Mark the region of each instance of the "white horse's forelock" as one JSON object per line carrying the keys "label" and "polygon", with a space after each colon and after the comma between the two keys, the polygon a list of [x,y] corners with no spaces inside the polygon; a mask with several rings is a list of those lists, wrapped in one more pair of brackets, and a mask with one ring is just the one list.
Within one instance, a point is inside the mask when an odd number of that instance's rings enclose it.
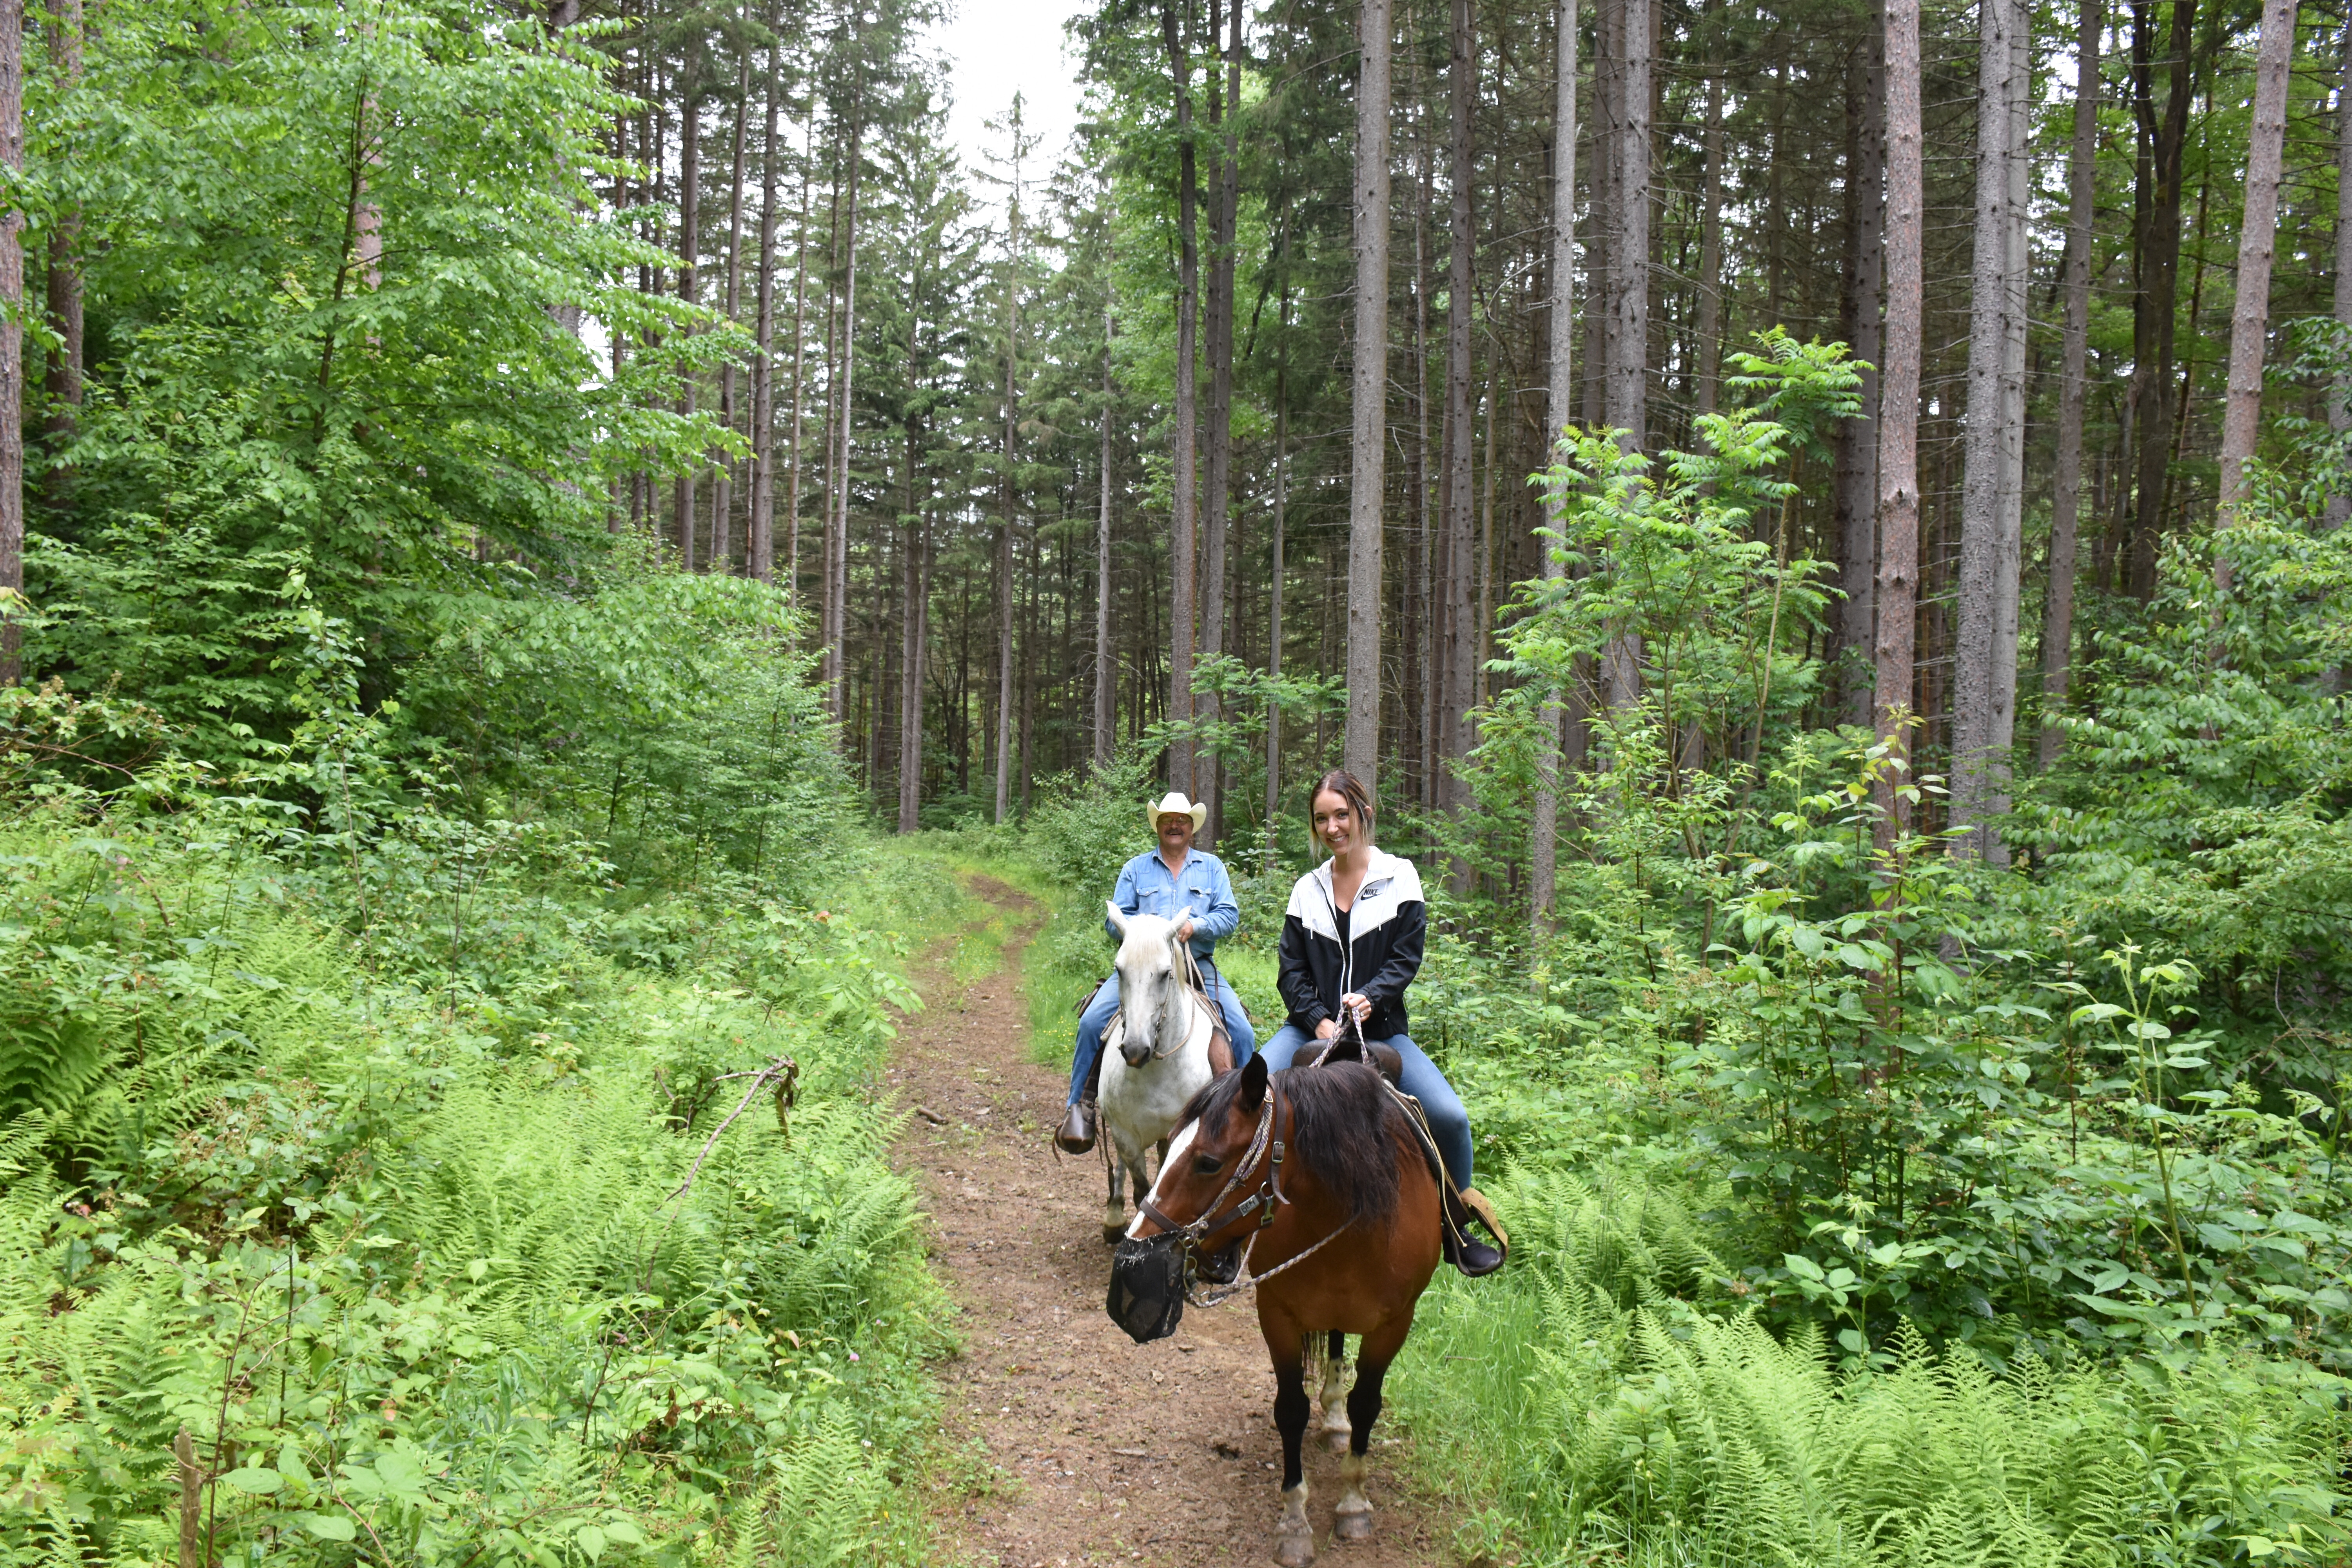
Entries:
{"label": "white horse's forelock", "polygon": [[[1196,1120],[1186,1123],[1173,1134],[1166,1155],[1145,1201],[1157,1205],[1160,1189],[1168,1172],[1182,1159],[1197,1134],[1199,1123]],[[1129,1226],[1127,1234],[1131,1239],[1137,1236],[1137,1228],[1143,1221],[1145,1215],[1140,1206]]]}

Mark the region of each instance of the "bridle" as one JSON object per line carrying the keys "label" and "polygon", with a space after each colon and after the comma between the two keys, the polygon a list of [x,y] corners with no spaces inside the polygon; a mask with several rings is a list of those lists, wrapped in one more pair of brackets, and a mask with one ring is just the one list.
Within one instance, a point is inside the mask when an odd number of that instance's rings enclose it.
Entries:
{"label": "bridle", "polygon": [[[1278,1123],[1280,1093],[1269,1075],[1266,1098],[1250,1143],[1227,1181],[1199,1218],[1179,1225],[1145,1194],[1139,1200],[1139,1211],[1160,1226],[1184,1257],[1185,1300],[1198,1308],[1213,1307],[1298,1264],[1337,1238],[1353,1224],[1352,1216],[1312,1246],[1261,1275],[1250,1272],[1245,1250],[1239,1277],[1226,1288],[1213,1294],[1199,1289],[1195,1268],[1205,1239],[1255,1213],[1258,1218],[1246,1245],[1253,1251],[1256,1237],[1274,1223],[1276,1208],[1290,1202],[1280,1187],[1286,1143],[1273,1134]],[[1262,1163],[1265,1174],[1256,1190],[1227,1208],[1223,1207]]]}
{"label": "bridle", "polygon": [[[1181,950],[1184,960],[1182,973],[1173,964],[1161,982],[1167,992],[1154,1010],[1156,1035],[1169,1042],[1163,1046],[1156,1043],[1148,1059],[1161,1060],[1180,1050],[1190,1040],[1193,1027],[1190,1014],[1196,1004],[1192,994],[1205,985],[1188,944]],[[1186,1004],[1187,1022],[1182,1030],[1172,1030],[1158,1020],[1164,1019],[1173,1001],[1180,999]],[[1114,1019],[1123,1037],[1127,1026],[1124,1000]],[[1103,1048],[1109,1049],[1116,1044],[1107,1034]]]}

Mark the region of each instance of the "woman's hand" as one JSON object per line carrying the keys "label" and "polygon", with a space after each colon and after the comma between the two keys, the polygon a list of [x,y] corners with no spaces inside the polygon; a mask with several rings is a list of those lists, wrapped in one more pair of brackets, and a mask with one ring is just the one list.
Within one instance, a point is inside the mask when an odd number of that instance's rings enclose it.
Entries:
{"label": "woman's hand", "polygon": [[1318,1040],[1329,1040],[1337,1035],[1339,1027],[1337,1021],[1332,1018],[1327,1017],[1318,1022],[1315,1028],[1315,1037]]}
{"label": "woman's hand", "polygon": [[1372,1005],[1367,997],[1356,993],[1349,993],[1340,997],[1340,1006],[1345,1010],[1351,1011],[1360,1027],[1368,1020]]}

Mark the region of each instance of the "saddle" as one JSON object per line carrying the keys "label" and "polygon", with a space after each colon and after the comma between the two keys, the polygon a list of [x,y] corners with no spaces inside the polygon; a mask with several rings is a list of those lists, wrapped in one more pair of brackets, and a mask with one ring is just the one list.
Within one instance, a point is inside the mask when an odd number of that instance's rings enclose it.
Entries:
{"label": "saddle", "polygon": [[[1401,1089],[1402,1054],[1382,1043],[1363,1040],[1360,1031],[1345,1037],[1335,1034],[1305,1066],[1318,1067],[1331,1062],[1356,1061],[1374,1066],[1391,1099],[1405,1110],[1437,1182],[1441,1202],[1442,1236],[1445,1258],[1474,1277],[1497,1269],[1507,1257],[1509,1239],[1489,1201],[1475,1188],[1457,1188],[1446,1169],[1419,1099]],[[1467,1227],[1474,1221],[1495,1237],[1495,1256],[1491,1265],[1473,1269],[1463,1266],[1472,1239]]]}

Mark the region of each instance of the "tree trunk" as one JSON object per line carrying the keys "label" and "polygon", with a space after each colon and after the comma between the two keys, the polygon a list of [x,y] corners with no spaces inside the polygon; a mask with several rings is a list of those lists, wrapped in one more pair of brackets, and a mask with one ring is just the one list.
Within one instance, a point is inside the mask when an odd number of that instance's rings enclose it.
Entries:
{"label": "tree trunk", "polygon": [[[1845,273],[1844,331],[1853,359],[1865,363],[1858,397],[1864,413],[1840,426],[1836,459],[1835,519],[1839,552],[1838,585],[1846,596],[1838,607],[1838,648],[1867,655],[1873,641],[1877,510],[1876,422],[1881,353],[1881,289],[1884,263],[1885,94],[1884,29],[1874,16],[1849,97],[1848,242]],[[1849,667],[1843,671],[1843,717],[1852,723],[1870,723],[1870,683]]]}
{"label": "tree trunk", "polygon": [[2135,105],[2147,152],[2138,248],[2138,291],[2136,298],[2134,357],[2139,443],[2134,525],[2126,570],[2131,592],[2145,602],[2155,595],[2157,555],[2173,437],[2172,384],[2182,210],[2183,156],[2201,58],[2209,50],[2194,44],[2198,0],[2175,0],[2171,7],[2168,95],[2159,120],[2153,102],[2154,25],[2147,9],[2136,7],[2134,47]]}
{"label": "tree trunk", "polygon": [[1099,462],[1100,490],[1097,535],[1097,580],[1095,637],[1095,690],[1092,757],[1097,769],[1108,767],[1115,750],[1115,668],[1111,640],[1112,563],[1111,533],[1112,529],[1114,385],[1112,372],[1112,343],[1115,333],[1115,298],[1109,283],[1111,258],[1107,254],[1104,310],[1103,392]]}
{"label": "tree trunk", "polygon": [[[1549,357],[1546,417],[1549,445],[1572,420],[1576,385],[1572,353],[1574,328],[1573,314],[1576,112],[1578,32],[1577,0],[1558,0],[1555,11],[1556,45],[1549,271]],[[1546,695],[1538,753],[1538,784],[1533,805],[1530,841],[1530,909],[1533,934],[1539,941],[1550,934],[1556,886],[1558,847],[1558,756],[1563,712],[1556,689]],[[1559,548],[1541,541],[1543,579],[1554,586],[1564,581],[1565,564]]]}
{"label": "tree trunk", "polygon": [[1618,34],[1621,48],[1609,110],[1616,129],[1613,179],[1616,188],[1612,250],[1610,258],[1605,415],[1609,426],[1623,431],[1622,444],[1627,451],[1645,450],[1650,255],[1652,69],[1652,0],[1622,0]]}
{"label": "tree trunk", "polygon": [[928,615],[931,552],[922,496],[918,495],[916,475],[919,455],[916,426],[910,422],[908,433],[907,537],[905,549],[900,747],[898,760],[898,830],[904,835],[919,830],[923,773],[924,703],[928,645]]}
{"label": "tree trunk", "polygon": [[[1874,729],[1895,763],[1908,758],[1920,511],[1917,464],[1917,434],[1924,299],[1920,0],[1885,0],[1887,192],[1885,342],[1879,422],[1879,560],[1876,599]],[[1903,830],[1907,810],[1895,790],[1906,778],[1890,770],[1882,772],[1873,795],[1878,807],[1877,838],[1883,848]]]}
{"label": "tree trunk", "polygon": [[[1268,664],[1269,681],[1277,684],[1282,674],[1288,420],[1286,374],[1291,312],[1291,300],[1286,277],[1282,285],[1279,319],[1282,336],[1275,381],[1276,465],[1272,521]],[[1272,876],[1275,859],[1281,784],[1282,708],[1270,699],[1266,710],[1265,832],[1261,853],[1260,876]],[[1284,234],[1286,243],[1288,214],[1286,210]]]}
{"label": "tree trunk", "polygon": [[[681,94],[680,117],[681,159],[678,200],[679,213],[677,298],[691,304],[697,300],[699,162],[699,72],[690,72]],[[697,567],[696,508],[697,475],[689,465],[676,476],[673,489],[673,526],[677,531],[681,570],[692,573]],[[698,389],[694,369],[683,360],[678,363],[679,387],[676,412],[688,417],[696,412]]]}
{"label": "tree trunk", "polygon": [[[1238,113],[1240,106],[1243,16],[1242,0],[1233,0],[1224,84],[1221,89],[1213,65],[1208,74],[1210,124],[1223,129],[1211,218],[1211,250],[1206,325],[1211,384],[1206,437],[1199,648],[1203,658],[1217,658],[1225,649],[1227,542],[1232,487],[1232,423],[1238,184]],[[1198,799],[1210,807],[1201,843],[1213,849],[1223,822],[1220,795],[1221,759],[1214,756],[1194,763]],[[1219,698],[1206,691],[1196,698],[1196,718],[1205,725],[1219,719]],[[1211,0],[1211,37],[1217,37],[1219,0]]]}
{"label": "tree trunk", "polygon": [[[1194,654],[1198,484],[1196,463],[1198,411],[1196,353],[1199,281],[1197,234],[1197,159],[1192,116],[1189,44],[1181,32],[1175,0],[1161,0],[1163,40],[1171,68],[1178,137],[1179,278],[1171,479],[1170,699],[1167,718],[1171,723],[1187,724],[1192,717],[1192,666]],[[1191,795],[1195,790],[1195,745],[1189,737],[1179,737],[1169,752],[1170,787]]]}
{"label": "tree trunk", "polygon": [[[741,271],[741,242],[751,53],[743,49],[740,64],[731,155],[730,191],[724,310],[728,321],[734,323],[739,316]],[[731,459],[722,452],[713,451],[715,470],[711,534],[712,542],[710,569],[724,573],[733,570],[732,518],[733,487]],[[720,412],[722,427],[733,431],[736,416],[737,367],[731,360],[721,368]]]}
{"label": "tree trunk", "polygon": [[848,146],[842,300],[835,419],[837,448],[833,492],[828,498],[824,595],[826,682],[832,716],[838,724],[845,718],[847,695],[845,647],[849,498],[853,444],[859,197],[862,158],[862,120],[854,117]]}
{"label": "tree trunk", "polygon": [[810,185],[814,168],[814,120],[813,111],[805,138],[797,229],[793,328],[793,388],[784,510],[787,534],[785,583],[788,604],[796,611],[799,605],[801,498],[804,437],[804,397],[806,296]]}
{"label": "tree trunk", "polygon": [[[79,247],[81,225],[79,211],[60,206],[53,217],[47,258],[47,314],[56,342],[47,354],[44,384],[48,405],[46,428],[48,468],[44,487],[52,507],[67,505],[72,487],[72,471],[57,459],[74,441],[84,395],[84,312]],[[54,68],[62,91],[68,96],[79,85],[82,72],[82,0],[58,0],[51,31]]]}
{"label": "tree trunk", "polygon": [[[1010,818],[1011,736],[1014,650],[1013,580],[1015,514],[1015,465],[1019,402],[1019,291],[1022,269],[1021,163],[1023,128],[1018,97],[1013,110],[1013,177],[1008,200],[1008,263],[1005,299],[1006,340],[1003,363],[1002,456],[999,488],[1000,528],[999,565],[1000,621],[998,742],[993,820],[1002,825]],[[1024,743],[1024,784],[1026,779]]]}
{"label": "tree trunk", "polygon": [[[2259,428],[2288,90],[2296,22],[2297,0],[2265,0],[2257,57],[2255,89],[2246,165],[2244,214],[2241,232],[2220,465],[2218,525],[2224,530],[2233,526],[2245,495],[2244,463],[2252,457]],[[2215,576],[2217,593],[2227,594],[2232,582],[2226,537],[2217,541]]]}
{"label": "tree trunk", "polygon": [[[1413,110],[1426,103],[1422,85],[1422,55],[1416,7],[1408,0],[1403,32],[1409,41],[1406,101],[1414,133],[1412,184],[1413,273],[1411,291],[1413,305],[1409,362],[1412,368],[1413,438],[1408,454],[1404,489],[1410,500],[1410,556],[1399,595],[1402,653],[1398,684],[1402,722],[1398,741],[1402,776],[1422,810],[1435,809],[1432,759],[1434,747],[1437,672],[1443,650],[1430,629],[1434,618],[1428,595],[1434,536],[1433,466],[1430,458],[1429,306],[1433,292],[1430,270],[1434,174],[1426,115]],[[1445,467],[1442,454],[1434,472]]]}
{"label": "tree trunk", "polygon": [[1359,24],[1360,57],[1353,180],[1352,241],[1356,263],[1354,314],[1347,632],[1348,712],[1342,755],[1346,767],[1376,792],[1380,752],[1381,620],[1390,182],[1388,140],[1390,99],[1391,18],[1389,0],[1360,0]]}
{"label": "tree trunk", "polygon": [[763,584],[773,581],[774,463],[773,457],[774,284],[777,153],[780,101],[782,95],[780,50],[772,43],[768,61],[756,300],[756,347],[752,368],[751,424],[752,483],[746,520],[747,572]]}
{"label": "tree trunk", "polygon": [[2063,310],[2061,394],[2054,471],[2049,568],[2042,637],[2043,697],[2038,760],[2045,771],[2057,761],[2063,733],[2051,720],[2063,708],[2069,690],[2085,397],[2091,256],[2095,209],[2103,0],[2084,0],[2077,42],[2077,90],[2069,170],[2070,208],[2063,268]]}
{"label": "tree trunk", "polygon": [[[14,685],[21,677],[23,568],[25,529],[22,410],[26,384],[22,321],[24,298],[23,209],[14,205],[0,215],[0,685]],[[24,167],[23,0],[0,0],[0,163],[15,173]]]}
{"label": "tree trunk", "polygon": [[[1452,0],[1449,91],[1450,251],[1443,525],[1442,570],[1437,578],[1437,630],[1443,644],[1438,721],[1432,759],[1440,808],[1458,816],[1467,795],[1454,770],[1474,745],[1473,705],[1476,656],[1472,590],[1475,564],[1474,417],[1471,340],[1474,300],[1473,118],[1476,91],[1476,56],[1470,0]],[[1457,893],[1467,896],[1471,869],[1467,860],[1456,860],[1450,870]]]}
{"label": "tree trunk", "polygon": [[2000,864],[2007,858],[2000,838],[1984,819],[2008,811],[2008,745],[2014,714],[2014,609],[2010,613],[2007,687],[2001,680],[2001,597],[2014,605],[2016,559],[2010,510],[2011,456],[2022,415],[2021,387],[2011,384],[2011,336],[2023,328],[2025,258],[2013,219],[2013,169],[2024,157],[2021,117],[2011,111],[2020,72],[2028,68],[2025,0],[1984,0],[1981,12],[1975,235],[1964,482],[1953,671],[1950,822],[1970,831],[1953,841],[1953,851]]}
{"label": "tree trunk", "polygon": [[[1723,244],[1721,232],[1724,184],[1723,85],[1720,66],[1710,65],[1707,76],[1701,195],[1700,269],[1696,307],[1696,334],[1697,342],[1696,411],[1703,415],[1717,411],[1720,384]],[[1715,10],[1711,0],[1706,10],[1710,16]]]}
{"label": "tree trunk", "polygon": [[[2336,161],[2337,197],[2334,251],[2333,316],[2338,327],[2352,335],[2352,20],[2345,27],[2339,72]],[[2336,379],[2328,405],[2329,428],[2339,439],[2352,426],[2352,368]],[[2352,495],[2331,496],[2326,514],[2330,526],[2341,526],[2352,514]]]}

